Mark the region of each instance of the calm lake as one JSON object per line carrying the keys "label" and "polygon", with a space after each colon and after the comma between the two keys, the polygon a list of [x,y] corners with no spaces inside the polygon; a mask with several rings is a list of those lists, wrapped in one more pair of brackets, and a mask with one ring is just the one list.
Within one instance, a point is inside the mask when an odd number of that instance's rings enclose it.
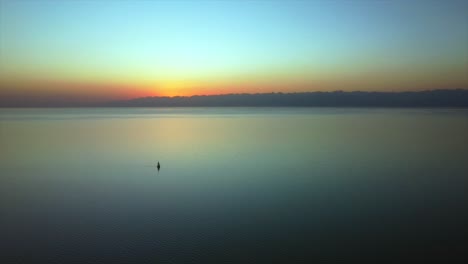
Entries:
{"label": "calm lake", "polygon": [[[428,255],[453,256],[466,249],[468,233],[466,209],[468,204],[468,109],[262,108],[77,108],[73,109],[0,109],[0,246],[4,260],[58,263],[101,263],[105,261],[116,263],[205,263],[209,261],[220,263],[254,263],[284,260],[289,263],[325,257],[331,260],[362,258],[393,260],[417,260]],[[158,161],[162,164],[159,172],[155,167]]]}

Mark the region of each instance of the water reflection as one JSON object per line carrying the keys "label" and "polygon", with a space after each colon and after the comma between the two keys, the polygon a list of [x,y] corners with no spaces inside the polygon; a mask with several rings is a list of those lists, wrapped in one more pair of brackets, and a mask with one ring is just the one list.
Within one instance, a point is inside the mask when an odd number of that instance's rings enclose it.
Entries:
{"label": "water reflection", "polygon": [[[363,110],[323,109],[242,109],[196,109],[192,115],[189,109],[177,110],[175,114],[166,110],[158,117],[158,109],[78,110],[21,110],[16,120],[14,110],[8,109],[8,118],[0,118],[0,173],[3,214],[1,228],[5,251],[17,257],[26,251],[34,258],[62,262],[72,259],[93,262],[103,261],[142,262],[154,261],[174,263],[217,261],[245,262],[288,257],[288,262],[312,256],[342,256],[371,252],[384,253],[388,256],[406,250],[416,254],[428,248],[456,247],[467,231],[464,223],[468,220],[464,215],[468,169],[468,114],[463,110],[451,110],[456,114],[438,114],[438,110],[372,109]],[[164,157],[164,177],[155,177],[148,169],[160,171],[161,163],[154,164],[154,157]],[[34,121],[25,117],[34,115]]]}

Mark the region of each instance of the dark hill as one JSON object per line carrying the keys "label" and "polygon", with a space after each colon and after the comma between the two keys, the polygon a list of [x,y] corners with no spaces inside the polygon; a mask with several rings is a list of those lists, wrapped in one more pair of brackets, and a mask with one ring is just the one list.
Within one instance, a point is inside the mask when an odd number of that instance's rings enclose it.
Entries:
{"label": "dark hill", "polygon": [[333,107],[468,107],[468,90],[464,89],[455,89],[453,90],[436,90],[412,92],[344,92],[340,91],[330,92],[283,93],[243,94],[234,94],[184,97],[147,97],[121,101],[116,101],[105,104],[105,106],[134,107],[218,107],[228,106],[231,107],[237,106],[264,107],[310,107],[314,106]]}

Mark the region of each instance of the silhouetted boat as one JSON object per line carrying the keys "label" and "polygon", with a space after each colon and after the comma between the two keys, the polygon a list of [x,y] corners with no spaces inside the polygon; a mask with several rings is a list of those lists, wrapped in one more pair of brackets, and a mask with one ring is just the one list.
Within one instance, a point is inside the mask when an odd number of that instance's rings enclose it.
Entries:
{"label": "silhouetted boat", "polygon": [[158,160],[157,166],[158,172],[160,169],[160,164]]}

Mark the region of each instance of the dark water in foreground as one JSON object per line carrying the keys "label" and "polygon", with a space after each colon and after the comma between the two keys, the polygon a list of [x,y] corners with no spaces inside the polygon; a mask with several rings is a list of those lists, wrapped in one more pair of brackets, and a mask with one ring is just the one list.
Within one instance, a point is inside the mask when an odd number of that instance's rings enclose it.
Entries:
{"label": "dark water in foreground", "polygon": [[[412,261],[436,257],[464,257],[468,234],[466,209],[468,201],[468,110],[458,109],[248,108],[239,108],[109,109],[0,109],[0,241],[2,263],[12,262],[85,263],[203,263],[214,261],[218,263],[303,262],[311,259]],[[159,159],[162,167],[159,173],[154,166]]]}

